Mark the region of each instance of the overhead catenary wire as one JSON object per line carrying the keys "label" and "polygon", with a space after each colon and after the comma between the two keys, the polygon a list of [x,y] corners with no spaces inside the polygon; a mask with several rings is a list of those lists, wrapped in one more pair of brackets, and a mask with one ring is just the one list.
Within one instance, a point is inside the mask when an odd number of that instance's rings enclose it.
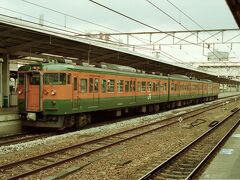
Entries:
{"label": "overhead catenary wire", "polygon": [[202,47],[200,44],[196,44],[186,40],[187,39],[183,39],[175,36],[173,34],[167,33],[153,26],[147,24],[136,19],[122,13],[111,8],[104,5],[93,0],[88,0],[91,2],[96,4],[97,5],[102,7],[106,9],[122,16],[133,21],[145,26],[152,29],[162,33],[164,33],[168,35],[173,37],[182,41],[188,42],[190,44],[198,46],[205,48],[204,45]]}
{"label": "overhead catenary wire", "polygon": [[23,2],[31,4],[35,6],[42,7],[40,8],[46,9],[53,12],[64,15],[65,16],[72,17],[70,18],[76,19],[80,21],[88,23],[94,25],[101,27],[105,29],[111,30],[112,31],[119,32],[118,30],[110,28],[106,26],[95,23],[81,18],[68,14],[65,13],[60,11],[56,10],[40,5],[26,0],[22,0]]}
{"label": "overhead catenary wire", "polygon": [[[88,23],[96,26],[101,27],[105,29],[107,29],[114,32],[118,32],[121,33],[121,31],[105,26],[97,23],[95,23],[91,21],[86,20],[72,15],[70,14],[65,13],[51,8],[40,5],[36,3],[31,2],[27,0],[20,0],[22,1],[29,4],[45,9],[51,11],[65,16],[70,17],[74,19],[76,19],[80,21]],[[145,41],[147,40],[140,38],[139,38],[132,35],[130,36],[136,39],[141,42],[146,43]]]}
{"label": "overhead catenary wire", "polygon": [[[39,18],[33,16],[17,11],[13,10],[3,7],[0,6],[0,8],[11,12],[25,16],[33,19],[37,19],[38,20]],[[72,28],[67,27],[69,28],[66,29],[65,30],[66,32],[73,33],[82,33],[83,36],[83,32],[80,31]],[[43,20],[46,22],[50,24],[55,25],[61,27],[65,27],[61,25],[47,20]],[[8,17],[7,16],[7,15],[2,14],[2,16]],[[62,30],[64,29],[60,29],[58,30]],[[68,31],[70,30],[72,30],[74,31]],[[11,17],[9,16],[8,16],[9,18]],[[46,26],[45,24],[44,26]],[[68,29],[70,29],[68,30],[66,30]]]}
{"label": "overhead catenary wire", "polygon": [[[201,29],[206,31],[206,29],[192,18],[192,17],[187,14],[173,3],[169,0],[165,0],[170,4],[176,9],[180,12],[191,21],[196,25],[201,28]],[[217,37],[213,36],[217,41],[220,41]],[[207,33],[211,36],[212,36],[209,32]],[[230,48],[227,44],[225,45],[229,48]],[[235,52],[234,53],[235,55]]]}
{"label": "overhead catenary wire", "polygon": [[[174,18],[170,15],[164,11],[158,6],[151,1],[150,0],[146,0],[146,2],[147,2],[157,9],[161,12],[163,13],[174,21],[185,29],[191,33],[191,30],[190,30],[185,26],[181,23],[179,22]],[[210,51],[211,51],[216,58],[220,58],[215,54],[215,52],[208,48],[209,50]],[[202,41],[203,41],[203,40],[193,33],[192,34],[194,35]],[[204,49],[204,44],[203,47]]]}
{"label": "overhead catenary wire", "polygon": [[[87,36],[88,38],[92,38],[85,34],[85,33],[73,28],[67,27],[64,26],[53,22],[51,21],[45,20],[43,21],[53,25],[60,27],[61,27],[61,29],[56,27],[53,27],[48,25],[44,25],[45,27],[57,30],[64,32],[73,34],[73,36],[80,35],[81,33],[81,36]],[[8,11],[21,15],[25,16],[30,18],[39,20],[39,18],[33,16],[17,11],[13,10],[3,7],[0,6],[0,9],[4,9],[4,10]],[[25,21],[25,22],[34,24],[39,25],[38,23],[33,23],[35,22],[25,20],[21,20],[21,21]],[[1,14],[0,14],[1,16],[13,19],[15,18],[7,15]],[[122,44],[114,41],[110,41],[110,42],[117,43],[121,45]],[[114,37],[113,39],[115,39]],[[62,29],[63,28],[65,29]]]}
{"label": "overhead catenary wire", "polygon": [[207,30],[205,28],[198,23],[192,18],[184,12],[169,0],[165,0],[169,3],[175,8],[179,11],[185,16],[189,19],[195,24],[199,27],[204,30]]}
{"label": "overhead catenary wire", "polygon": [[[81,19],[81,18],[76,17],[72,15],[66,14],[68,13],[63,13],[57,10],[52,9],[38,4],[34,3],[31,2],[26,0],[22,0],[23,2],[31,4],[35,6],[43,8],[54,12],[57,13],[67,16],[74,18],[78,20],[85,21],[83,22],[88,22],[95,25],[99,26],[97,23],[93,23],[89,21]],[[141,38],[139,38],[132,35],[129,35],[132,37],[145,44],[148,44]],[[100,25],[100,28],[101,27],[105,27],[110,30],[113,31],[122,33],[120,31],[112,29],[113,28],[109,28],[105,26]],[[117,43],[120,45],[131,46],[131,45],[121,43]],[[175,59],[178,59],[178,61],[184,62],[182,61],[175,57]],[[165,54],[168,54],[170,57],[171,55],[167,53],[165,51]]]}
{"label": "overhead catenary wire", "polygon": [[[63,30],[58,28],[50,26],[48,26],[44,25],[48,28],[54,29],[57,30],[62,30],[64,32],[66,32],[75,33],[75,32]],[[170,55],[166,53],[165,53],[166,55],[161,54],[164,56],[169,58],[170,59],[177,61],[182,61],[174,57],[169,57],[172,55]],[[32,24],[36,25],[40,25],[37,23],[35,23],[31,21],[26,20],[22,20],[21,18],[21,21]],[[47,30],[50,32],[61,35],[67,35],[59,32]],[[5,18],[18,19],[18,20],[20,19],[9,16],[0,14],[2,16],[7,17]],[[7,22],[13,24],[20,25],[15,23],[14,22],[1,20],[0,21],[5,22]],[[149,50],[148,48],[139,48],[139,50],[146,50],[150,51]],[[132,47],[125,44],[119,44],[122,45],[126,46],[128,47]],[[97,40],[91,39],[91,41],[95,41]],[[27,27],[31,27],[26,25],[25,25]],[[39,30],[41,29],[37,28],[35,29],[39,29]],[[26,31],[28,31],[27,29]]]}
{"label": "overhead catenary wire", "polygon": [[108,9],[108,10],[120,15],[126,18],[136,22],[147,27],[159,32],[166,34],[182,41],[184,41],[190,44],[202,47],[205,47],[195,43],[193,43],[184,39],[181,38],[173,35],[169,33],[163,31],[153,26],[147,24],[136,19],[122,13],[106,6],[97,2],[93,0],[89,0],[90,2],[95,3],[95,4],[100,6],[106,9]]}
{"label": "overhead catenary wire", "polygon": [[[55,12],[63,14],[67,16],[71,16],[70,17],[72,16],[65,13],[60,13],[62,12],[58,11],[48,8],[45,7],[40,5],[40,7],[45,8],[49,10],[53,10]],[[23,13],[21,14],[23,14],[30,17],[37,19],[38,18],[28,15],[27,15]],[[57,25],[59,25],[54,23],[53,23],[49,21],[44,20],[49,23],[51,23]],[[21,0],[25,2],[32,3],[30,2],[25,0]],[[120,45],[124,45],[125,44],[119,43]],[[38,5],[34,3],[33,3],[33,5]],[[182,61],[180,60],[178,59],[178,61]],[[70,29],[69,27],[68,29]],[[135,36],[134,38],[136,38]],[[176,57],[175,59],[177,59]]]}

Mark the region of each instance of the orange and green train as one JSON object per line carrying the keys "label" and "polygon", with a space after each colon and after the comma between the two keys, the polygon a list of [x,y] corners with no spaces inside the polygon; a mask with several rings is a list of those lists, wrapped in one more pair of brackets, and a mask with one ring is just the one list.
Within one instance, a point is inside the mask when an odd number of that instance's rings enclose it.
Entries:
{"label": "orange and green train", "polygon": [[164,76],[132,72],[115,69],[116,65],[112,69],[106,68],[99,68],[87,66],[79,66],[68,64],[42,63],[44,64],[33,64],[20,67],[18,73],[19,78],[18,89],[18,104],[20,116],[23,121],[23,126],[41,127],[45,127],[61,129],[72,126],[80,127],[90,122],[92,113],[101,111],[114,112],[118,116],[129,111],[156,112],[163,108],[172,108],[190,104],[194,104],[217,99],[219,91],[219,84],[206,80],[197,80],[191,79],[185,76],[178,75],[172,76]]}

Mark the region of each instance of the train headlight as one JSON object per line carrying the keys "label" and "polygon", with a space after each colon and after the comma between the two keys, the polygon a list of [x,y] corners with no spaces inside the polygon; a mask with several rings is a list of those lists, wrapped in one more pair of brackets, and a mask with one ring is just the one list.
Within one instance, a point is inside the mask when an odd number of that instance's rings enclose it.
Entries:
{"label": "train headlight", "polygon": [[56,93],[55,89],[54,91],[53,89],[51,92],[51,95],[55,95]]}
{"label": "train headlight", "polygon": [[47,95],[49,93],[47,92],[49,91],[45,90],[43,91],[44,95]]}
{"label": "train headlight", "polygon": [[23,93],[20,89],[18,92],[19,96],[20,95]]}

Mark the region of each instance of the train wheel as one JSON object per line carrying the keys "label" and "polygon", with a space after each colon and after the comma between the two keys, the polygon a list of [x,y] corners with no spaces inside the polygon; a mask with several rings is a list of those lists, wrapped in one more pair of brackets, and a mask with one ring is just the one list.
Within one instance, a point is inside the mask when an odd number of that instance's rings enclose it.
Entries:
{"label": "train wheel", "polygon": [[149,105],[147,106],[148,110],[148,113],[153,113],[154,112],[154,108],[153,105]]}
{"label": "train wheel", "polygon": [[76,117],[75,124],[76,129],[80,129],[82,127],[86,126],[86,125],[91,123],[91,115],[83,114],[84,115],[79,115]]}
{"label": "train wheel", "polygon": [[154,104],[154,111],[155,113],[160,111],[160,105],[158,104]]}
{"label": "train wheel", "polygon": [[175,109],[176,105],[175,101],[174,103],[173,101],[171,104],[171,109]]}
{"label": "train wheel", "polygon": [[91,115],[89,114],[85,116],[87,116],[87,124],[91,124]]}

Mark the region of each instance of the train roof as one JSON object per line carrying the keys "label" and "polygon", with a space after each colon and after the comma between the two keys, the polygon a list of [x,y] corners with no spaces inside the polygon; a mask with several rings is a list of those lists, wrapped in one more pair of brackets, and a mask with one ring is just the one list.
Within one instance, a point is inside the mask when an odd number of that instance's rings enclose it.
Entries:
{"label": "train roof", "polygon": [[166,76],[160,75],[148,74],[136,72],[129,72],[112,69],[103,68],[88,66],[75,65],[62,63],[44,63],[40,64],[33,64],[21,66],[18,71],[31,71],[32,68],[30,68],[34,66],[38,66],[42,67],[40,69],[44,71],[67,71],[86,72],[96,72],[100,74],[112,74],[110,75],[116,74],[125,76],[140,77],[156,78],[163,79],[167,79],[169,78],[173,80],[180,80],[200,82],[208,82],[210,81],[203,79],[205,80],[190,79],[189,77],[181,75],[174,75]]}

